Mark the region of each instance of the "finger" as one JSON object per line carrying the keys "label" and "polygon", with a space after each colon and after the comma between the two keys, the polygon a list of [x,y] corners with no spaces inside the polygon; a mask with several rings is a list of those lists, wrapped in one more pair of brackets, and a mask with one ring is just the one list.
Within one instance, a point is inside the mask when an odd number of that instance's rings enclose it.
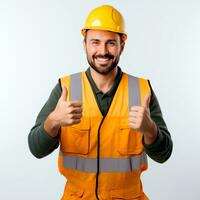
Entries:
{"label": "finger", "polygon": [[67,112],[68,114],[81,113],[82,113],[82,107],[68,107]]}
{"label": "finger", "polygon": [[70,122],[71,125],[80,123],[82,121],[79,119],[71,119]]}
{"label": "finger", "polygon": [[141,125],[140,124],[140,123],[133,121],[135,122],[130,122],[129,125],[133,128],[137,130],[139,130]]}
{"label": "finger", "polygon": [[141,122],[141,118],[135,117],[130,117],[129,122],[131,123],[135,123],[133,124],[138,123],[140,124]]}
{"label": "finger", "polygon": [[133,129],[137,130],[137,124],[135,123],[129,123],[129,126]]}
{"label": "finger", "polygon": [[149,92],[144,98],[144,102],[143,102],[142,106],[146,108],[149,108],[151,95]]}
{"label": "finger", "polygon": [[69,117],[72,119],[80,119],[82,116],[82,114],[73,114]]}
{"label": "finger", "polygon": [[130,118],[131,117],[137,116],[138,112],[132,111],[129,113]]}
{"label": "finger", "polygon": [[130,113],[129,117],[130,115],[130,118],[139,119],[143,119],[143,116],[145,116],[141,113]]}
{"label": "finger", "polygon": [[73,124],[77,124],[81,122],[81,119],[73,119]]}
{"label": "finger", "polygon": [[68,106],[71,107],[81,107],[82,106],[82,102],[78,101],[70,101],[69,103],[68,101]]}
{"label": "finger", "polygon": [[141,106],[133,106],[132,108],[131,106],[131,111],[129,112],[141,112],[141,113],[145,111],[145,108]]}
{"label": "finger", "polygon": [[68,92],[67,89],[64,87],[66,86],[61,85],[62,89],[62,91],[60,99],[64,100],[65,102],[67,99]]}
{"label": "finger", "polygon": [[72,112],[70,112],[74,114],[78,114],[82,113],[82,107],[72,107]]}
{"label": "finger", "polygon": [[135,122],[131,122],[128,124],[132,127],[136,128],[137,123]]}

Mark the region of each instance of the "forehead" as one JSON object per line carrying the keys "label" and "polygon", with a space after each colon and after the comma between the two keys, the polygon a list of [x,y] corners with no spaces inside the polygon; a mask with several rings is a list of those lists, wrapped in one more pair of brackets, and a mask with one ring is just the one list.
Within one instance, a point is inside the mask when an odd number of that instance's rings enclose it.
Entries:
{"label": "forehead", "polygon": [[114,32],[101,30],[88,30],[87,33],[87,39],[92,40],[90,39],[105,40],[103,41],[108,40],[119,40],[120,38],[119,34]]}

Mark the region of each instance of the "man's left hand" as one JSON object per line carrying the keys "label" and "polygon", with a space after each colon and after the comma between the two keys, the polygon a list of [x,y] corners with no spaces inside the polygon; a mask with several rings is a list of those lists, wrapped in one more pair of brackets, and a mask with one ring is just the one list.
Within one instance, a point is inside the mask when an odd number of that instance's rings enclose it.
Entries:
{"label": "man's left hand", "polygon": [[144,99],[142,106],[135,106],[131,107],[130,116],[130,127],[140,132],[144,135],[144,142],[147,144],[151,144],[156,139],[157,133],[157,127],[155,123],[151,118],[150,115],[150,111],[149,107],[151,96],[150,94],[147,94]]}

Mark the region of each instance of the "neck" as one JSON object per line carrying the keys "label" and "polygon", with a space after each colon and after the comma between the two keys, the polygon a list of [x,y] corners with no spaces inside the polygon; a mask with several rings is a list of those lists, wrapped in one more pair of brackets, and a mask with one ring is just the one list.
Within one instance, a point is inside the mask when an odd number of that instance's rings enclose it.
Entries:
{"label": "neck", "polygon": [[116,66],[110,73],[109,73],[105,75],[104,74],[100,74],[94,70],[94,69],[90,67],[90,69],[91,75],[98,89],[104,93],[105,93],[110,90],[112,86],[117,75],[118,69]]}

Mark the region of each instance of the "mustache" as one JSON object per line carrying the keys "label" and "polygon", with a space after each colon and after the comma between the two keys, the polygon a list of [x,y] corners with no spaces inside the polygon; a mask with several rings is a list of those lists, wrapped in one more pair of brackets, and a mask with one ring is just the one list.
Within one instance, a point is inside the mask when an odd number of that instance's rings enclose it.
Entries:
{"label": "mustache", "polygon": [[104,55],[95,55],[94,54],[93,59],[101,58],[106,59],[113,59],[115,57],[111,54],[106,54]]}

